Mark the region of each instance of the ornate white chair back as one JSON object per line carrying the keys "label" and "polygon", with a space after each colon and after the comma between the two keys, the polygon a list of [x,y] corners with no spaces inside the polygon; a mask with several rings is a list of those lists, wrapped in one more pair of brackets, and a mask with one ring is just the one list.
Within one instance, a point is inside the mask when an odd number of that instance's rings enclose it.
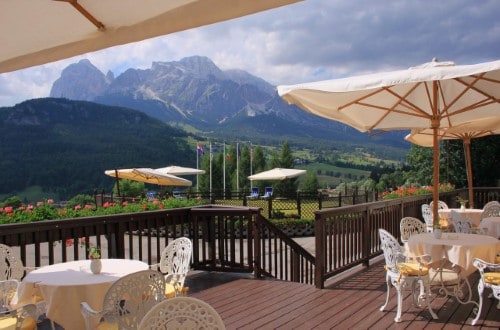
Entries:
{"label": "ornate white chair back", "polygon": [[469,219],[464,217],[456,211],[452,210],[451,213],[451,219],[455,232],[460,233],[472,233],[472,221]]}
{"label": "ornate white chair back", "polygon": [[432,232],[433,228],[433,213],[432,209],[429,204],[422,204],[421,208],[422,214],[423,219],[424,219],[426,226],[428,232]]}
{"label": "ornate white chair back", "polygon": [[481,314],[483,303],[483,292],[486,287],[492,290],[493,297],[497,299],[498,303],[497,308],[500,308],[500,286],[499,282],[500,276],[500,263],[492,264],[476,257],[473,261],[473,265],[479,270],[481,278],[478,283],[479,303],[478,310],[476,316],[472,321],[472,325],[475,325],[479,319]]}
{"label": "ornate white chair back", "polygon": [[0,244],[0,280],[6,280],[13,279],[20,280],[23,278],[25,270],[24,266],[21,260],[17,258],[10,247],[4,244]]}
{"label": "ornate white chair back", "polygon": [[405,217],[401,219],[400,224],[401,240],[403,243],[408,242],[409,239],[411,235],[423,233],[427,232],[426,231],[426,225],[420,220],[416,218],[412,217]]}
{"label": "ornate white chair back", "polygon": [[495,201],[491,201],[493,202],[488,202],[483,208],[483,212],[481,215],[481,219],[487,218],[490,217],[500,217],[500,203],[499,203]]}
{"label": "ornate white chair back", "polygon": [[190,269],[190,265],[192,253],[192,243],[190,239],[183,237],[176,239],[167,245],[162,252],[160,260],[159,270],[164,274],[177,274],[177,285],[181,288],[184,284],[185,278]]}
{"label": "ornate white chair back", "polygon": [[[444,201],[438,200],[438,210],[449,209],[448,205]],[[434,201],[431,201],[429,204],[429,205],[432,211]]]}
{"label": "ornate white chair back", "polygon": [[155,330],[172,328],[173,329],[205,329],[224,330],[225,326],[222,319],[215,309],[207,303],[192,297],[174,297],[176,298],[167,299],[153,307],[144,317],[140,323],[138,329],[143,330]]}

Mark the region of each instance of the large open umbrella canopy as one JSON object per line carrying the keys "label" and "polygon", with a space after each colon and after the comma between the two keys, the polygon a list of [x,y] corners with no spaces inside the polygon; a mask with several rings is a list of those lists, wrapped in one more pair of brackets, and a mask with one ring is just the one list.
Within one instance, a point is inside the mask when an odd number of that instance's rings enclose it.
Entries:
{"label": "large open umbrella canopy", "polygon": [[347,124],[361,131],[382,130],[398,130],[420,128],[431,128],[433,132],[433,178],[434,220],[438,220],[439,178],[439,168],[438,129],[451,127],[483,118],[500,116],[500,60],[472,65],[456,65],[452,62],[441,62],[434,61],[404,70],[372,74],[340,79],[288,86],[278,86],[278,94],[289,103],[295,104],[312,113]]}
{"label": "large open umbrella canopy", "polygon": [[155,171],[161,174],[167,174],[179,176],[180,175],[193,175],[204,174],[207,172],[204,170],[193,168],[177,166],[172,165],[172,166],[165,167],[161,168],[156,168]]}
{"label": "large open umbrella canopy", "polygon": [[283,180],[296,177],[306,173],[306,170],[297,169],[275,168],[270,170],[262,172],[249,176],[248,177],[251,181],[262,180]]}
{"label": "large open umbrella canopy", "polygon": [[[500,117],[495,118],[487,118],[478,120],[453,127],[447,128],[443,128],[438,131],[438,140],[446,140],[459,139],[463,140],[468,184],[469,204],[472,209],[474,207],[473,190],[472,164],[471,162],[470,147],[471,139],[497,134],[500,134]],[[433,147],[433,129],[414,129],[404,138],[408,141],[421,146],[428,147]]]}
{"label": "large open umbrella canopy", "polygon": [[191,186],[192,182],[183,178],[168,174],[162,174],[150,168],[133,168],[131,169],[126,169],[106,170],[105,174],[112,177],[142,182],[165,186]]}
{"label": "large open umbrella canopy", "polygon": [[93,0],[1,0],[0,38],[2,45],[0,49],[0,73],[42,64],[114,46],[142,40],[235,18],[300,1],[300,0],[152,0],[107,0],[103,1]]}

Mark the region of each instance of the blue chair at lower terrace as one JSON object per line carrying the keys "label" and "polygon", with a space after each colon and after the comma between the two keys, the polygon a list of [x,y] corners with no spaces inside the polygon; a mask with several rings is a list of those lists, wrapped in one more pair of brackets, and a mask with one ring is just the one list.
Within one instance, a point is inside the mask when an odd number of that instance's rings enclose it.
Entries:
{"label": "blue chair at lower terrace", "polygon": [[261,197],[266,198],[270,198],[272,196],[273,192],[273,188],[271,187],[265,187],[265,191],[263,196]]}
{"label": "blue chair at lower terrace", "polygon": [[258,198],[259,196],[259,188],[257,187],[252,187],[252,190],[250,196],[247,197],[249,198]]}

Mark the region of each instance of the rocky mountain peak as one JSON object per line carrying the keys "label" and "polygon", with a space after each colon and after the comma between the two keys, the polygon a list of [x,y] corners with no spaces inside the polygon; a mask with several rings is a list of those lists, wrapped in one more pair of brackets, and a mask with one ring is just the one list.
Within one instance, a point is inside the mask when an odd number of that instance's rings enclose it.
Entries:
{"label": "rocky mountain peak", "polygon": [[110,83],[104,74],[87,59],[83,59],[76,63],[70,65],[63,70],[59,79],[54,82],[50,94],[51,97],[61,97],[76,100],[82,100],[91,101],[106,91]]}

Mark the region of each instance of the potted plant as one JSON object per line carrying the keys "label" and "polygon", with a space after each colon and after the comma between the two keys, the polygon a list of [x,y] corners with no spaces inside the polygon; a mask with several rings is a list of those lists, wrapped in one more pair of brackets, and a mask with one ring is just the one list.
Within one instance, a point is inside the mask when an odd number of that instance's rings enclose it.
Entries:
{"label": "potted plant", "polygon": [[456,201],[457,199],[457,201],[460,205],[461,206],[460,209],[463,210],[466,208],[466,203],[467,205],[468,200],[465,199],[460,196],[457,196]]}
{"label": "potted plant", "polygon": [[92,273],[94,274],[98,274],[101,272],[102,268],[101,256],[100,249],[98,246],[90,245],[88,249],[88,257],[91,261],[90,268]]}

